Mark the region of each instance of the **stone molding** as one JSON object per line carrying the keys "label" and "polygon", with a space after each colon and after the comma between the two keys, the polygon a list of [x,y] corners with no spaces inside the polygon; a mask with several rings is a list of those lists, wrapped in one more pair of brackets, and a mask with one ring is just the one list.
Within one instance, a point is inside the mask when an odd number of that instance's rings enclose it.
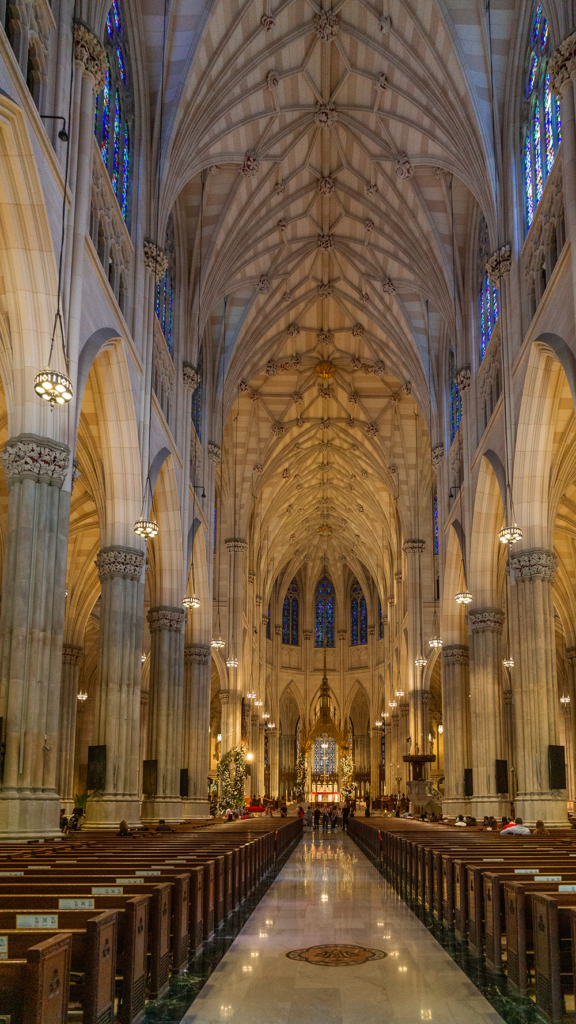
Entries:
{"label": "stone molding", "polygon": [[553,87],[553,91],[560,97],[563,85],[576,75],[576,32],[568,36],[553,53],[548,64],[548,69]]}
{"label": "stone molding", "polygon": [[503,693],[503,702],[504,706],[511,706],[513,701],[513,690],[504,690]]}
{"label": "stone molding", "polygon": [[147,619],[151,633],[165,631],[180,633],[186,616],[185,610],[167,606],[160,606],[152,609],[147,613]]}
{"label": "stone molding", "polygon": [[228,551],[235,552],[245,553],[247,549],[248,545],[246,541],[242,539],[236,538],[229,538],[224,541],[226,547]]}
{"label": "stone molding", "polygon": [[221,449],[219,445],[214,442],[209,441],[207,447],[208,459],[218,466],[221,462]]}
{"label": "stone molding", "polygon": [[542,548],[523,551],[510,557],[510,567],[517,579],[541,579],[553,582],[558,564],[558,560],[554,552]]}
{"label": "stone molding", "polygon": [[442,660],[444,664],[449,665],[453,664],[465,665],[469,665],[469,649],[467,646],[459,645],[445,645],[442,649]]}
{"label": "stone molding", "polygon": [[403,550],[406,554],[419,553],[423,552],[425,549],[425,541],[421,539],[416,538],[412,538],[405,541],[403,545]]}
{"label": "stone molding", "polygon": [[268,622],[268,616],[266,615],[262,615],[261,620],[263,626],[267,626]]}
{"label": "stone molding", "polygon": [[280,624],[276,624],[275,627],[275,634],[276,636],[280,636],[282,632],[282,627]]}
{"label": "stone molding", "polygon": [[53,485],[60,488],[66,477],[70,460],[70,449],[65,444],[33,434],[23,434],[7,441],[0,457],[3,465],[8,487],[16,480],[26,478]]}
{"label": "stone molding", "polygon": [[201,644],[191,644],[184,647],[184,658],[185,664],[196,664],[207,665],[210,660],[210,646]]}
{"label": "stone molding", "polygon": [[145,268],[151,272],[158,282],[163,277],[168,267],[168,259],[167,255],[153,240],[146,238],[143,243],[144,253],[144,262]]}
{"label": "stone molding", "polygon": [[437,468],[441,463],[444,458],[445,454],[445,448],[444,443],[440,443],[431,448],[431,462],[434,468]]}
{"label": "stone molding", "polygon": [[393,607],[395,604],[395,598],[396,597],[392,596],[388,598],[388,602],[389,606]]}
{"label": "stone molding", "polygon": [[93,92],[96,97],[104,87],[107,61],[106,52],[104,46],[91,30],[79,20],[74,23],[74,37],[75,59],[84,65],[85,70],[93,79]]}
{"label": "stone molding", "polygon": [[471,611],[468,611],[468,620],[472,633],[490,632],[502,634],[503,625],[505,616],[501,609],[495,608],[485,608]]}
{"label": "stone molding", "polygon": [[566,660],[567,660],[569,664],[576,664],[576,647],[571,648],[567,648],[565,651]]}
{"label": "stone molding", "polygon": [[394,575],[394,579],[397,584],[398,582],[398,584],[402,582],[403,578],[402,572],[396,572]]}
{"label": "stone molding", "polygon": [[141,689],[140,696],[140,705],[144,707],[148,705],[149,703],[149,692],[147,691],[142,691]]}
{"label": "stone molding", "polygon": [[303,630],[303,636],[305,640],[311,640],[313,635],[313,634],[312,630],[305,630],[307,629]]}
{"label": "stone molding", "polygon": [[498,286],[501,278],[506,274],[510,273],[511,265],[511,245],[507,243],[493,253],[487,262],[486,267],[489,276],[490,282],[494,285]]}
{"label": "stone molding", "polygon": [[124,546],[102,548],[98,553],[95,561],[100,582],[116,578],[125,579],[134,582],[140,582],[145,559],[144,552]]}
{"label": "stone molding", "polygon": [[427,705],[432,699],[432,694],[430,690],[424,689],[420,691],[421,695],[421,701],[423,705]]}
{"label": "stone molding", "polygon": [[83,652],[83,648],[78,646],[73,645],[63,644],[62,651],[62,658],[63,664],[74,666],[78,665]]}
{"label": "stone molding", "polygon": [[462,394],[469,390],[471,385],[471,367],[468,365],[462,367],[457,371],[456,376],[457,386],[460,393]]}
{"label": "stone molding", "polygon": [[183,362],[183,382],[185,387],[192,393],[194,392],[200,383],[200,375],[194,367],[189,362]]}

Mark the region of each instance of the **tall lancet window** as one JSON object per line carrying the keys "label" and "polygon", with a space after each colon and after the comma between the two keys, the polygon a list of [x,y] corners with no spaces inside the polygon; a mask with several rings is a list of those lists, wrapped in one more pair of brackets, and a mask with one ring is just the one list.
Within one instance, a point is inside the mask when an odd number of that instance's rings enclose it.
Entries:
{"label": "tall lancet window", "polygon": [[550,76],[547,71],[550,52],[550,44],[548,24],[540,4],[535,9],[531,25],[525,63],[524,120],[522,135],[522,154],[525,216],[526,228],[530,227],[543,192],[546,180],[551,170],[561,139],[560,103],[552,93]]}
{"label": "tall lancet window", "polygon": [[173,218],[171,213],[167,225],[164,251],[167,257],[167,267],[163,277],[158,281],[156,297],[156,314],[170,353],[172,354],[173,344],[174,285],[174,271],[175,259]]}
{"label": "tall lancet window", "polygon": [[299,627],[298,623],[299,611],[298,585],[295,578],[293,579],[287,591],[283,605],[282,620],[282,643],[287,645],[298,646],[299,638]]}
{"label": "tall lancet window", "polygon": [[479,234],[478,263],[478,317],[479,339],[479,361],[482,362],[491,337],[492,332],[498,318],[499,312],[498,291],[495,285],[491,284],[486,267],[487,262],[491,254],[490,249],[487,221],[482,217]]}
{"label": "tall lancet window", "polygon": [[325,574],[318,582],[315,595],[315,647],[323,647],[325,643],[327,647],[335,647],[335,607],[334,588],[332,582]]}
{"label": "tall lancet window", "polygon": [[95,133],[99,143],[100,151],[125,222],[129,225],[130,221],[133,166],[134,108],[133,87],[120,0],[114,0],[107,15],[104,43],[107,60],[104,87],[97,97],[95,104]]}
{"label": "tall lancet window", "polygon": [[453,350],[450,348],[449,368],[450,366],[450,436],[451,442],[454,440],[462,417],[462,397],[458,386],[458,382],[456,374],[456,368]]}
{"label": "tall lancet window", "polygon": [[350,608],[351,618],[351,641],[352,645],[360,645],[367,644],[367,618],[366,601],[357,578],[353,583],[351,590],[351,604]]}

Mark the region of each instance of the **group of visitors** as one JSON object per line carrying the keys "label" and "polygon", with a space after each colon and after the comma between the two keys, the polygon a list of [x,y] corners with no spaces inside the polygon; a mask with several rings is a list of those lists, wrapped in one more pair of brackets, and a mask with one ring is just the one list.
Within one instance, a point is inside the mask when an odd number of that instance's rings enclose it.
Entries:
{"label": "group of visitors", "polygon": [[304,824],[309,828],[334,832],[339,829],[346,831],[349,817],[354,815],[356,802],[347,801],[342,807],[337,803],[325,803],[307,806],[306,812],[300,804],[297,812],[304,820]]}
{"label": "group of visitors", "polygon": [[[537,820],[535,828],[531,831],[528,827],[525,826],[521,817],[517,817],[513,819],[509,819],[504,815],[499,823],[493,816],[485,815],[483,820],[480,825],[483,830],[490,831],[498,831],[502,835],[527,835],[531,834],[536,835],[547,835],[548,831],[545,827],[543,820]],[[460,813],[454,823],[457,827],[474,827],[478,824],[475,816],[464,816]]]}

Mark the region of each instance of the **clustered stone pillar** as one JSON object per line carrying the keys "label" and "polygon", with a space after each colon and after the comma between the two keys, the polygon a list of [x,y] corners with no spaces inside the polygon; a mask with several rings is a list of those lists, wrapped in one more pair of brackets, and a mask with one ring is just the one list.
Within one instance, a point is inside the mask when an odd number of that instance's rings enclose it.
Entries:
{"label": "clustered stone pillar", "polygon": [[451,814],[463,813],[467,806],[464,790],[465,768],[471,767],[470,748],[469,671],[469,651],[467,646],[459,645],[445,645],[442,650],[442,689],[445,783],[443,809]]}
{"label": "clustered stone pillar", "polygon": [[372,727],[370,741],[370,797],[374,799],[380,796],[380,775],[381,753],[381,747],[382,727]]}
{"label": "clustered stone pillar", "polygon": [[123,819],[134,825],[140,822],[139,784],[140,706],[142,666],[141,660],[144,601],[144,553],[140,550],[123,546],[101,548],[96,560],[101,589],[99,647],[99,675],[96,699],[96,744],[105,746],[106,760],[106,781],[104,789],[90,800],[87,809],[87,818],[91,827],[109,827]]}
{"label": "clustered stone pillar", "polygon": [[151,637],[150,664],[150,702],[148,740],[148,760],[156,761],[156,793],[144,795],[142,806],[142,819],[148,821],[163,818],[167,821],[179,820],[182,815],[182,802],[180,794],[180,774],[182,751],[182,733],[184,638],[183,629],[185,614],[181,608],[160,606],[149,610],[147,615]]}
{"label": "clustered stone pillar", "polygon": [[565,793],[559,790],[551,790],[549,779],[549,745],[557,745],[559,738],[559,704],[556,675],[554,609],[552,592],[557,560],[553,552],[543,549],[532,549],[513,554],[510,559],[510,568],[515,577],[515,585],[509,588],[513,614],[515,667],[512,678],[514,709],[517,791],[515,812],[530,824],[540,817],[549,823],[565,824],[566,816]]}
{"label": "clustered stone pillar", "polygon": [[488,814],[498,818],[509,812],[509,803],[504,794],[498,792],[496,786],[496,759],[504,759],[503,710],[501,679],[501,638],[504,616],[499,608],[483,608],[468,612],[471,651],[470,668],[470,708],[474,728],[471,738],[473,796],[471,804],[471,813],[477,816]]}
{"label": "clustered stone pillar", "polygon": [[61,683],[57,787],[61,803],[69,813],[73,809],[74,795],[74,780],[76,725],[78,700],[80,662],[83,651],[79,646],[64,644],[62,651],[62,678]]}
{"label": "clustered stone pillar", "polygon": [[22,434],[7,441],[1,456],[9,493],[0,625],[0,717],[3,722],[5,749],[4,774],[0,789],[0,836],[25,837],[58,833],[59,801],[56,787],[63,631],[70,493],[61,488],[67,474],[70,453],[67,445],[31,434]]}
{"label": "clustered stone pillar", "polygon": [[428,711],[427,703],[422,701],[424,667],[416,666],[415,661],[424,654],[420,649],[422,628],[421,619],[421,582],[419,578],[419,561],[425,548],[425,541],[420,539],[409,539],[402,545],[407,558],[407,587],[409,612],[407,653],[408,663],[408,677],[407,681],[410,710],[409,732],[405,739],[410,738],[410,744],[402,747],[401,754],[417,753],[422,754],[428,753],[429,748],[427,715]]}
{"label": "clustered stone pillar", "polygon": [[184,817],[209,817],[208,782],[207,776],[210,752],[210,646],[200,644],[192,644],[185,647],[184,652],[183,723],[183,740],[182,761],[188,772],[188,795],[183,804]]}
{"label": "clustered stone pillar", "polygon": [[569,648],[565,651],[567,666],[567,673],[568,691],[566,695],[570,698],[569,703],[564,705],[565,717],[566,757],[567,768],[568,798],[576,801],[576,747],[574,733],[574,723],[576,696],[576,648]]}
{"label": "clustered stone pillar", "polygon": [[260,745],[260,733],[259,729],[260,719],[257,714],[251,713],[250,720],[250,750],[253,755],[253,759],[251,763],[249,783],[251,795],[262,796],[262,792],[259,788],[259,776],[261,756]]}

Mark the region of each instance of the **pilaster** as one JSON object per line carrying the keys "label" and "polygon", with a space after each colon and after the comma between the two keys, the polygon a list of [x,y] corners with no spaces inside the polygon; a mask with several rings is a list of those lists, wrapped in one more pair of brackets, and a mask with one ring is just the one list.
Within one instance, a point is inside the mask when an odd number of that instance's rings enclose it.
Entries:
{"label": "pilaster", "polygon": [[183,813],[185,818],[210,817],[210,802],[207,795],[207,774],[209,762],[210,732],[210,681],[211,665],[210,646],[202,644],[189,644],[184,647],[184,665],[182,767],[188,770],[188,797],[183,799]]}
{"label": "pilaster", "polygon": [[182,724],[184,641],[183,628],[185,613],[181,608],[160,606],[150,609],[147,615],[151,637],[150,666],[150,708],[148,738],[148,759],[156,762],[157,789],[155,794],[145,794],[142,804],[142,819],[150,822],[161,817],[168,821],[180,820],[182,816],[182,803],[180,795],[180,769],[182,765]]}
{"label": "pilaster", "polygon": [[471,813],[477,816],[491,814],[497,818],[510,812],[510,802],[507,794],[498,794],[496,787],[496,760],[504,758],[503,713],[501,676],[502,668],[501,638],[504,619],[503,611],[497,607],[468,610],[468,620],[470,635],[470,676],[471,746],[473,778],[473,797],[471,803]]}
{"label": "pilaster", "polygon": [[445,776],[443,810],[453,815],[466,812],[469,805],[464,793],[464,770],[471,766],[470,737],[469,675],[469,648],[464,645],[445,645],[442,650],[442,685],[444,753]]}

